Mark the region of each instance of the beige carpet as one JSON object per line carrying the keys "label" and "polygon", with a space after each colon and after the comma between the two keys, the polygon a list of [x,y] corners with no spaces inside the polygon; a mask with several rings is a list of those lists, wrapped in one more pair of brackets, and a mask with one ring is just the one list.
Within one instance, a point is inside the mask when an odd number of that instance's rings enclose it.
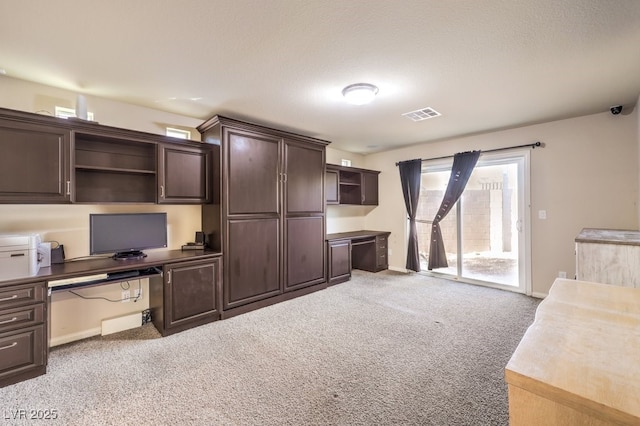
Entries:
{"label": "beige carpet", "polygon": [[9,420],[12,410],[57,410],[57,420],[42,423],[73,425],[129,424],[184,425],[508,425],[508,410],[504,367],[531,321],[539,300],[513,293],[430,278],[416,274],[406,275],[388,271],[374,274],[354,270],[353,280],[294,300],[162,338],[151,325],[110,336],[86,340],[52,349],[47,375],[0,390],[0,403],[6,424],[33,424],[39,422]]}

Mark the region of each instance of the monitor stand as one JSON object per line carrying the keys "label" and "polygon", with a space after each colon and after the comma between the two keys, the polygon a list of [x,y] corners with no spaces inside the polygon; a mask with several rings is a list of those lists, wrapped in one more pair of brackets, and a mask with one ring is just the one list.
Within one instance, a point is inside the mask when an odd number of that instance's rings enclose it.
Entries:
{"label": "monitor stand", "polygon": [[126,252],[121,252],[115,253],[112,257],[113,259],[118,260],[139,260],[144,258],[148,256],[144,252],[140,251],[128,251]]}

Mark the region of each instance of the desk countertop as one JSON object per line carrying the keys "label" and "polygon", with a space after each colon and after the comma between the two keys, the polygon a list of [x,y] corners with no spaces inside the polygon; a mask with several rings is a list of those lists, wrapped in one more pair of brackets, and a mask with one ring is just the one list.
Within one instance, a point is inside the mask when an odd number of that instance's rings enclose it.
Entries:
{"label": "desk countertop", "polygon": [[386,235],[386,236],[390,235],[390,232],[384,231],[361,230],[359,231],[355,231],[338,233],[328,234],[326,236],[326,240],[329,241],[339,240],[346,239],[352,239],[373,237]]}
{"label": "desk countertop", "polygon": [[202,260],[217,257],[222,253],[205,250],[190,250],[186,251],[178,250],[167,250],[165,251],[149,252],[147,257],[139,260],[115,260],[109,257],[96,257],[92,259],[73,261],[68,261],[63,264],[55,264],[50,267],[40,269],[38,274],[33,276],[12,279],[4,281],[0,281],[0,287],[37,281],[48,281],[99,273],[105,273],[148,268],[161,266],[168,263],[193,260]]}

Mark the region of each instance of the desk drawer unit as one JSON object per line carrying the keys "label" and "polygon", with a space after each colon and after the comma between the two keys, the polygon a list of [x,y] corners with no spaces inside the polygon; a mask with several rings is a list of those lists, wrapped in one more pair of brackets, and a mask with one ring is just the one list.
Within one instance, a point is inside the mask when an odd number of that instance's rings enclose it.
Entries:
{"label": "desk drawer unit", "polygon": [[28,374],[31,378],[44,373],[44,371],[33,374],[33,372],[40,369],[44,370],[46,362],[46,351],[44,346],[45,328],[44,323],[37,326],[13,331],[0,334],[0,386],[4,386],[24,379],[23,374]]}
{"label": "desk drawer unit", "polygon": [[19,328],[29,327],[34,325],[44,323],[44,304],[39,304],[37,305],[17,308],[0,311],[0,333]]}
{"label": "desk drawer unit", "polygon": [[0,387],[8,385],[43,374],[46,370],[47,356],[46,288],[45,281],[0,288]]}
{"label": "desk drawer unit", "polygon": [[5,308],[9,308],[44,302],[46,291],[46,287],[44,282],[40,282],[3,288],[0,288],[0,315],[4,310]]}
{"label": "desk drawer unit", "polygon": [[388,268],[388,245],[387,236],[376,236],[376,271],[383,270]]}

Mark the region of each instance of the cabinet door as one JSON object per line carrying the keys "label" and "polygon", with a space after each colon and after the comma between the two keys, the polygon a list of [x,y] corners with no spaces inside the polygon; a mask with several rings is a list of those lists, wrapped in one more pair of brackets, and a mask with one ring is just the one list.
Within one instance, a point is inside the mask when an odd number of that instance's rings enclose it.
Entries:
{"label": "cabinet door", "polygon": [[225,129],[227,142],[227,148],[225,157],[226,167],[225,183],[227,200],[227,212],[228,216],[243,214],[249,214],[280,213],[280,174],[279,147],[280,139],[273,137],[240,131],[233,129]]}
{"label": "cabinet door", "polygon": [[47,361],[47,342],[45,325],[42,324],[37,326],[16,330],[9,332],[0,334],[0,387],[15,383],[22,380],[44,374]]}
{"label": "cabinet door", "polygon": [[323,195],[325,170],[324,155],[324,147],[306,146],[290,141],[285,141],[285,167],[286,207],[285,211],[286,215],[305,213],[323,213],[325,202]]}
{"label": "cabinet door", "polygon": [[331,170],[327,170],[325,174],[325,193],[326,203],[334,205],[340,203],[339,196],[339,176],[338,171]]}
{"label": "cabinet door", "polygon": [[278,218],[232,220],[227,222],[226,249],[224,256],[225,260],[224,301],[223,308],[228,309],[271,297],[281,293],[280,278],[280,222]]}
{"label": "cabinet door", "polygon": [[70,172],[70,131],[54,127],[34,125],[0,120],[0,202],[11,203],[65,203],[70,202],[71,189]]}
{"label": "cabinet door", "polygon": [[362,173],[361,181],[362,205],[378,205],[378,173],[363,172]]}
{"label": "cabinet door", "polygon": [[316,217],[295,217],[286,219],[286,269],[285,290],[291,290],[319,283],[325,282],[325,266],[324,245],[325,237],[324,216]]}
{"label": "cabinet door", "polygon": [[211,260],[203,261],[184,262],[165,266],[165,305],[164,309],[165,317],[164,327],[171,328],[193,323],[203,323],[219,318],[219,312],[220,258]]}
{"label": "cabinet door", "polygon": [[159,174],[158,203],[196,204],[204,204],[211,201],[211,151],[204,147],[202,148],[161,145],[159,149],[159,164],[158,168]]}
{"label": "cabinet door", "polygon": [[336,241],[328,241],[328,282],[330,285],[349,280],[351,276],[351,244],[350,240],[340,240]]}

